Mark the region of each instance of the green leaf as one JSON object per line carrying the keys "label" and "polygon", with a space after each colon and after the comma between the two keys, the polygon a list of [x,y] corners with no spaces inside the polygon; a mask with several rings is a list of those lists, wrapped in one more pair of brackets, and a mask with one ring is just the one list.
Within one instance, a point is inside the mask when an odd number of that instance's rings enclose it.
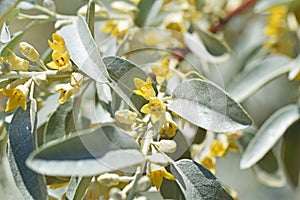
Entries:
{"label": "green leaf", "polygon": [[[265,156],[253,166],[252,170],[253,170],[258,180],[262,183],[270,187],[280,187],[284,186],[286,182],[286,178],[283,172],[282,168],[279,163],[277,153],[276,155],[272,149],[271,150],[267,152]],[[243,131],[243,135],[240,139],[239,141],[243,148],[244,150],[248,144],[254,136],[257,131],[249,128],[247,128],[247,129]]]}
{"label": "green leaf", "polygon": [[140,164],[145,161],[142,155],[138,150],[139,146],[134,139],[112,126],[105,126],[105,127],[83,131],[73,134],[78,134],[65,139],[59,139],[43,146],[33,153],[27,160],[27,165],[36,172],[52,176],[91,176],[103,173],[122,169]]}
{"label": "green leaf", "polygon": [[258,131],[254,137],[250,142],[247,147],[241,159],[240,164],[240,168],[243,169],[249,168],[259,161],[275,144],[285,132],[288,127],[300,118],[300,113],[299,109],[300,109],[298,105],[288,105],[278,110],[268,118]]}
{"label": "green leaf", "polygon": [[134,78],[139,78],[145,81],[147,78],[147,74],[133,63],[125,59],[118,57],[113,56],[103,57],[103,62],[104,62],[109,74],[111,78],[114,82],[110,83],[109,84],[112,89],[136,112],[139,113],[140,108],[147,102],[144,98],[133,93],[133,92],[136,88],[133,81]]}
{"label": "green leaf", "polygon": [[163,2],[163,0],[141,0],[137,6],[139,10],[135,20],[135,24],[140,27],[144,27],[149,26],[153,19],[156,17],[160,10],[162,6]]}
{"label": "green leaf", "polygon": [[84,197],[86,193],[86,191],[91,181],[92,177],[72,177],[70,181],[68,189],[66,194],[67,198],[67,199],[72,200],[82,200]]}
{"label": "green leaf", "polygon": [[8,136],[6,130],[4,126],[3,122],[0,128],[0,190],[1,198],[4,199],[9,200],[13,200],[17,199],[24,200],[14,181],[13,175],[10,168],[7,156],[7,142]]}
{"label": "green leaf", "polygon": [[211,33],[203,30],[200,28],[198,24],[193,24],[193,27],[201,39],[207,51],[213,56],[222,56],[222,55],[230,53],[230,49],[229,47],[224,40],[217,35]]}
{"label": "green leaf", "polygon": [[58,33],[63,36],[68,50],[72,60],[79,68],[81,70],[85,73],[90,77],[96,81],[104,83],[108,82],[108,75],[106,69],[99,53],[95,42],[92,36],[84,19],[80,15],[75,21],[72,25],[64,26]]}
{"label": "green leaf", "polygon": [[300,128],[300,122],[299,120],[293,124],[286,130],[282,147],[281,152],[285,169],[286,173],[286,174],[294,187],[297,187],[299,183],[300,162],[299,158],[300,152],[300,136],[299,132]]}
{"label": "green leaf", "polygon": [[168,109],[178,114],[183,118],[196,125],[205,129],[217,132],[229,132],[242,129],[252,124],[250,117],[242,107],[237,103],[223,90],[211,82],[207,80],[197,79],[191,79],[186,81],[185,81],[175,88],[173,94],[173,98],[168,105]]}
{"label": "green leaf", "polygon": [[257,12],[262,12],[274,6],[281,5],[287,5],[292,2],[296,0],[271,0],[273,1],[267,0],[261,0],[257,2],[254,7],[254,11]]}
{"label": "green leaf", "polygon": [[287,73],[294,65],[299,64],[298,60],[290,62],[288,58],[284,56],[270,56],[265,59],[257,61],[255,66],[250,69],[246,69],[236,76],[236,78],[228,85],[226,90],[234,97],[236,101],[241,102],[248,98],[248,97],[270,81],[283,74]]}
{"label": "green leaf", "polygon": [[69,123],[65,120],[67,119],[67,115],[72,111],[73,103],[72,101],[69,101],[59,106],[56,111],[52,114],[48,122],[47,123],[44,134],[44,143],[47,143],[51,141],[62,137],[65,136],[66,132],[66,123]]}
{"label": "green leaf", "polygon": [[9,135],[9,159],[14,178],[17,185],[25,199],[47,199],[46,185],[43,177],[37,174],[30,169],[25,165],[25,162],[28,157],[30,153],[34,151],[34,138],[33,138],[36,133],[36,117],[33,123],[31,121],[32,107],[35,102],[28,102],[26,112],[21,108],[17,109],[10,124],[8,129]]}
{"label": "green leaf", "polygon": [[178,161],[171,165],[171,171],[185,196],[186,199],[203,199],[207,200],[212,199],[233,200],[233,198],[229,195],[221,184],[211,172],[202,166],[198,163],[194,161],[186,159],[183,159]]}

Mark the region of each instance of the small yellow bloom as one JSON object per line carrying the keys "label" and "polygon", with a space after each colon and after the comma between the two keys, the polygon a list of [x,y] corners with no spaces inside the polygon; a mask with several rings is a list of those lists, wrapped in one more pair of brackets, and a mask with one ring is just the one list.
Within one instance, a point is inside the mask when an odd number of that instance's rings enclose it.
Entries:
{"label": "small yellow bloom", "polygon": [[23,59],[17,56],[16,56],[14,52],[8,49],[9,53],[10,52],[9,56],[1,57],[1,61],[6,63],[10,64],[10,70],[27,71],[28,71],[29,67],[29,61]]}
{"label": "small yellow bloom", "polygon": [[152,86],[152,83],[150,78],[147,78],[146,82],[145,82],[142,80],[138,78],[134,78],[134,82],[135,86],[137,89],[138,90],[134,90],[134,93],[138,95],[142,96],[146,99],[149,100],[149,98],[157,96],[156,95],[156,94]]}
{"label": "small yellow bloom", "polygon": [[172,13],[167,16],[164,21],[164,25],[166,29],[168,29],[176,31],[181,33],[185,33],[186,32],[186,28],[184,22],[184,17],[183,13],[179,12],[180,13]]}
{"label": "small yellow bloom", "polygon": [[204,157],[200,162],[201,166],[202,165],[214,174],[216,173],[215,167],[216,161],[215,157],[211,156],[212,155],[208,155]]}
{"label": "small yellow bloom", "polygon": [[212,156],[217,156],[221,157],[225,156],[228,150],[228,146],[230,145],[225,146],[222,142],[217,140],[217,141],[214,142],[211,146],[210,152]]}
{"label": "small yellow bloom", "polygon": [[158,189],[160,188],[163,180],[163,178],[165,178],[169,180],[175,180],[174,176],[168,172],[164,169],[160,169],[160,170],[151,171],[151,172],[152,173],[148,174],[148,176],[152,181],[153,185]]}
{"label": "small yellow bloom", "polygon": [[164,59],[161,66],[152,66],[151,68],[153,72],[156,76],[156,80],[158,84],[162,84],[162,83],[173,75],[173,73],[170,69],[169,67],[169,63],[168,59]]}
{"label": "small yellow bloom", "polygon": [[18,85],[16,88],[12,89],[0,89],[0,92],[4,95],[8,97],[9,97],[6,107],[5,112],[10,112],[14,110],[19,106],[24,110],[26,110],[26,97],[28,93],[28,89],[26,86],[22,85]]}
{"label": "small yellow bloom", "polygon": [[156,123],[163,115],[166,111],[166,105],[157,98],[155,97],[149,99],[149,103],[144,105],[141,109],[141,112],[147,114],[151,114],[151,119],[152,123]]}
{"label": "small yellow bloom", "polygon": [[107,34],[111,33],[116,26],[117,24],[118,23],[114,20],[108,20],[101,28],[102,31]]}
{"label": "small yellow bloom", "polygon": [[26,42],[22,42],[20,43],[19,44],[19,48],[21,53],[28,59],[33,62],[37,62],[35,61],[39,60],[40,56],[36,49],[33,46]]}
{"label": "small yellow bloom", "polygon": [[53,34],[52,35],[53,42],[52,43],[49,39],[48,42],[48,43],[51,49],[53,50],[62,51],[60,52],[65,52],[66,50],[65,42],[63,38],[64,37],[62,37],[59,35],[55,33]]}
{"label": "small yellow bloom", "polygon": [[125,36],[128,32],[132,25],[132,23],[130,21],[126,20],[121,20],[123,21],[118,21],[111,34],[112,36],[117,37],[118,41],[117,39],[118,44],[120,44]]}
{"label": "small yellow bloom", "polygon": [[72,65],[70,60],[70,56],[67,51],[63,52],[56,50],[54,50],[52,54],[52,57],[53,61],[49,63],[47,63],[47,66],[52,69],[57,69],[64,72],[73,70],[72,69]]}
{"label": "small yellow bloom", "polygon": [[166,116],[166,120],[164,124],[159,132],[160,136],[170,138],[174,137],[178,129],[178,128],[177,124],[173,121],[171,116],[167,111]]}
{"label": "small yellow bloom", "polygon": [[74,88],[69,84],[71,83],[66,83],[68,84],[59,84],[54,87],[54,90],[55,92],[60,91],[61,93],[61,94],[58,101],[61,104],[63,104],[69,100],[70,98],[74,93]]}

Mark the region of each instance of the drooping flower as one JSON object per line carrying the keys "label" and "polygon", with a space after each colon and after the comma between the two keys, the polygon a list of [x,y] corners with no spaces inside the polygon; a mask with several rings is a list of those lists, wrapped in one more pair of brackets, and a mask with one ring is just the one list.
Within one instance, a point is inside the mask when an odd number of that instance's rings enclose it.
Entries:
{"label": "drooping flower", "polygon": [[26,110],[26,97],[28,93],[28,87],[27,87],[23,85],[18,85],[16,88],[12,89],[9,88],[5,89],[0,89],[0,93],[1,93],[9,98],[7,102],[5,112],[10,112],[14,110],[19,106],[24,110]]}
{"label": "drooping flower", "polygon": [[164,124],[159,132],[160,136],[163,137],[171,138],[174,137],[178,129],[178,127],[176,123],[177,122],[174,122],[170,113],[166,112],[166,120]]}
{"label": "drooping flower", "polygon": [[156,76],[156,80],[158,84],[162,84],[162,83],[173,75],[173,73],[170,69],[169,67],[169,63],[168,59],[164,59],[161,65],[162,66],[152,66],[151,68],[153,72]]}
{"label": "drooping flower", "polygon": [[65,43],[63,38],[57,34],[53,33],[55,34],[52,34],[53,42],[52,42],[48,40],[48,43],[51,49],[53,50],[52,55],[52,59],[53,61],[49,63],[47,63],[47,65],[49,68],[58,70],[63,71],[71,71],[72,69],[72,64],[70,60],[70,56],[66,48]]}
{"label": "drooping flower", "polygon": [[174,176],[172,174],[168,172],[164,169],[159,169],[157,170],[151,171],[149,175],[148,173],[148,177],[152,180],[153,185],[158,189],[160,188],[163,180],[163,178],[170,180],[175,180]]}
{"label": "drooping flower", "polygon": [[28,71],[29,67],[29,61],[23,59],[17,56],[16,56],[14,52],[8,49],[8,50],[10,54],[8,56],[2,57],[1,56],[1,61],[6,63],[10,64],[9,68],[11,69],[9,70],[27,71]]}
{"label": "drooping flower", "polygon": [[63,52],[56,50],[54,50],[52,54],[52,59],[53,61],[49,63],[47,63],[47,66],[52,69],[56,69],[62,71],[71,71],[72,69],[72,65],[70,60],[70,56],[67,51]]}
{"label": "drooping flower", "polygon": [[206,168],[212,173],[215,174],[216,172],[215,166],[216,162],[215,156],[214,158],[213,156],[209,154],[210,155],[208,155],[203,158],[202,159],[200,162],[200,164],[204,166]]}
{"label": "drooping flower", "polygon": [[146,99],[149,100],[151,98],[156,96],[156,94],[152,86],[152,83],[150,78],[147,78],[146,82],[138,78],[134,78],[134,83],[137,90],[134,90],[134,93],[138,95],[142,96]]}
{"label": "drooping flower", "polygon": [[152,123],[156,123],[163,115],[166,111],[166,105],[160,100],[156,97],[154,97],[149,99],[149,103],[144,105],[141,109],[141,112],[147,114],[151,114],[151,119]]}
{"label": "drooping flower", "polygon": [[55,92],[60,91],[61,93],[61,94],[58,101],[61,104],[63,104],[69,100],[70,98],[74,93],[74,88],[70,85],[72,84],[68,83],[66,84],[61,84],[55,85],[54,90]]}
{"label": "drooping flower", "polygon": [[64,52],[68,49],[66,49],[64,38],[59,35],[55,33],[53,34],[52,35],[53,42],[52,43],[49,39],[48,42],[48,44],[53,51],[55,50],[59,51]]}
{"label": "drooping flower", "polygon": [[228,146],[230,145],[226,145],[224,144],[220,141],[216,140],[211,146],[210,150],[212,155],[214,156],[218,156],[221,157],[225,156],[228,150]]}

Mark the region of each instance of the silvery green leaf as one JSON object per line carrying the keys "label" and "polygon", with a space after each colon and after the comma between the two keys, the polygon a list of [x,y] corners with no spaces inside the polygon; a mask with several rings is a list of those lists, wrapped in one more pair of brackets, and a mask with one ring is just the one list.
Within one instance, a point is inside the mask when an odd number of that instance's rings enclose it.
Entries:
{"label": "silvery green leaf", "polygon": [[285,132],[288,127],[300,118],[300,109],[298,105],[288,105],[278,110],[267,119],[265,123],[264,123],[250,142],[242,156],[240,163],[240,168],[243,169],[249,168],[259,161],[276,143],[282,136]]}
{"label": "silvery green leaf", "polygon": [[248,127],[252,122],[249,116],[243,108],[236,102],[222,89],[208,80],[196,79],[191,79],[183,82],[174,89],[172,100],[170,100],[168,105],[168,109],[176,113],[185,119],[199,127],[216,132],[229,132],[242,129]]}

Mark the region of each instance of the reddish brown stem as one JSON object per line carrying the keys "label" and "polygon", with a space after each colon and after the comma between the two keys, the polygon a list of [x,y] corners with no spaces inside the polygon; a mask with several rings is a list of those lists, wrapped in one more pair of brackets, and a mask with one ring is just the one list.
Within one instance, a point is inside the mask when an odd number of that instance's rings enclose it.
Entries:
{"label": "reddish brown stem", "polygon": [[228,13],[227,14],[224,18],[221,18],[218,24],[214,26],[209,29],[211,33],[216,33],[221,30],[222,30],[224,26],[228,23],[230,19],[244,11],[254,6],[257,1],[258,0],[245,0],[240,6],[233,10]]}

